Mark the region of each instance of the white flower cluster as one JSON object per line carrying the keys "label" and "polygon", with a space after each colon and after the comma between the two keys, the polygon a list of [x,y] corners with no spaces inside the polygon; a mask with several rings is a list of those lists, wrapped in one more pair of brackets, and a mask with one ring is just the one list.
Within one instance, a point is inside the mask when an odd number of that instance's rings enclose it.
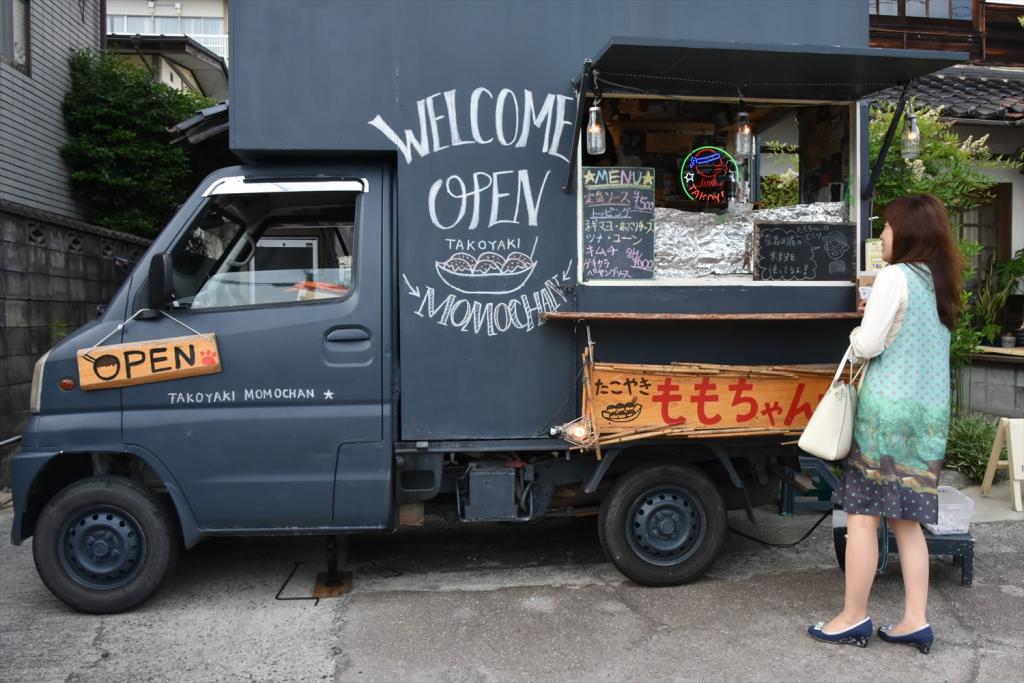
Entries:
{"label": "white flower cluster", "polygon": [[960,146],[960,150],[974,157],[983,156],[988,153],[988,147],[987,142],[989,135],[987,133],[976,140],[973,139],[973,135],[969,135],[966,139],[964,139]]}
{"label": "white flower cluster", "polygon": [[915,181],[919,182],[925,178],[926,168],[923,160],[919,158],[908,163],[911,174]]}

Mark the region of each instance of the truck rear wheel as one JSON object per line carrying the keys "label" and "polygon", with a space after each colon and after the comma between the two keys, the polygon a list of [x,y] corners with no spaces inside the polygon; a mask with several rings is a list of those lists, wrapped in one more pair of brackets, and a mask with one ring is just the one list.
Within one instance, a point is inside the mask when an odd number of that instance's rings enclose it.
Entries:
{"label": "truck rear wheel", "polygon": [[98,477],[79,481],[62,490],[47,503],[40,515],[34,534],[33,554],[38,574],[51,592],[64,603],[79,611],[100,614],[120,612],[139,605],[152,595],[172,570],[177,557],[178,545],[173,533],[175,525],[166,508],[147,488],[133,481],[118,477]]}
{"label": "truck rear wheel", "polygon": [[724,541],[727,522],[722,497],[713,483],[702,473],[690,467],[671,465],[657,465],[628,472],[620,478],[602,504],[600,512],[599,535],[602,546],[610,560],[623,574],[640,584],[652,586],[676,585],[696,579],[706,571],[718,556]]}

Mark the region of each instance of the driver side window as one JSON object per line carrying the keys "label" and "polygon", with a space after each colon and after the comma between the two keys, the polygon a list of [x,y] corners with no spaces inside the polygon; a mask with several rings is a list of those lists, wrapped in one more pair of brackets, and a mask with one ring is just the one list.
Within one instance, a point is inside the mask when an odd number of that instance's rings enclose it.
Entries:
{"label": "driver side window", "polygon": [[216,195],[211,199],[172,252],[175,302],[176,307],[200,309],[247,306],[346,298],[353,287],[354,252],[356,236],[355,215],[357,192],[285,192],[261,194]]}

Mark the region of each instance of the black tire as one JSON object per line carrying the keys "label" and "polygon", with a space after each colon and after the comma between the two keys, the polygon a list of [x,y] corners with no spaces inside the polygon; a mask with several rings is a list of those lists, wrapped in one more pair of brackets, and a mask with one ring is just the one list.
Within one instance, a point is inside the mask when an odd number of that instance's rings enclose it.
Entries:
{"label": "black tire", "polygon": [[703,473],[691,467],[672,465],[657,465],[634,470],[621,476],[601,505],[599,524],[599,538],[606,555],[620,571],[635,582],[650,586],[678,585],[697,579],[712,565],[721,550],[727,529],[726,511],[719,490]]}
{"label": "black tire", "polygon": [[97,477],[79,481],[62,490],[47,503],[40,515],[34,534],[33,555],[38,573],[46,586],[57,598],[78,611],[96,614],[116,613],[134,608],[150,597],[173,570],[180,546],[175,536],[176,523],[159,499],[139,483],[121,477]]}

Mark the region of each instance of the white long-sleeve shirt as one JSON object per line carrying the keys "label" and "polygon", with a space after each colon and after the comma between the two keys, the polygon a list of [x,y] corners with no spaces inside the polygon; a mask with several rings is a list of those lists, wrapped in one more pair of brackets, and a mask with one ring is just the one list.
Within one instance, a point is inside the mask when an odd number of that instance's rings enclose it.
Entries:
{"label": "white long-sleeve shirt", "polygon": [[894,340],[903,323],[908,302],[908,285],[903,270],[895,265],[889,265],[879,272],[874,282],[865,310],[861,325],[853,330],[850,336],[850,342],[854,355],[863,360],[875,357],[882,353]]}

